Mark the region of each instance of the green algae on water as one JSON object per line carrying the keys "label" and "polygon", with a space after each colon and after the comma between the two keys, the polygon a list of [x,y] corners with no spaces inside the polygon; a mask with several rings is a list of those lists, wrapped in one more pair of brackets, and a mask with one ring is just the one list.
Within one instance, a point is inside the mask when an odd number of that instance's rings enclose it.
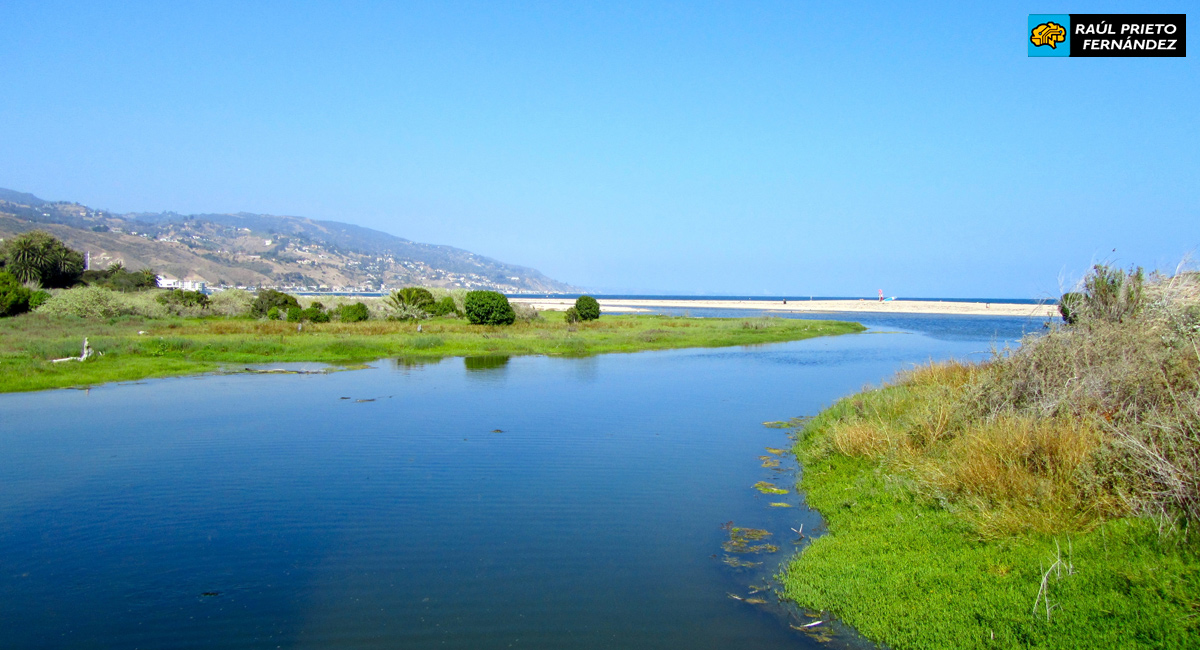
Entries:
{"label": "green algae on water", "polygon": [[770,543],[754,544],[750,543],[761,541],[772,535],[769,531],[762,529],[731,527],[729,535],[729,539],[721,545],[727,553],[748,554],[768,552],[773,553],[778,551],[778,547]]}
{"label": "green algae on water", "polygon": [[764,494],[776,494],[774,495],[788,494],[790,490],[780,488],[769,482],[765,481],[759,481],[753,485],[753,488]]}

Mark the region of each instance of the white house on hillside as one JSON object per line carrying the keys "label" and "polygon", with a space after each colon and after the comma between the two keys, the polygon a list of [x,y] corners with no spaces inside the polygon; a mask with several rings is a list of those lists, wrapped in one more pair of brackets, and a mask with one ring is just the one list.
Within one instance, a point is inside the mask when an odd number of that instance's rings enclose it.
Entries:
{"label": "white house on hillside", "polygon": [[207,282],[203,277],[193,274],[182,281],[166,274],[157,276],[157,283],[158,287],[168,289],[180,289],[188,291],[206,292]]}

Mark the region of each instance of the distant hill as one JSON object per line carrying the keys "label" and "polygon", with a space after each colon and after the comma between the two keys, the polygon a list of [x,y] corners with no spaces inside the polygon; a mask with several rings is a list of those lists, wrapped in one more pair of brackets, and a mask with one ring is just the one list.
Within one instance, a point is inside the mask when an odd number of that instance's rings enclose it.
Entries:
{"label": "distant hill", "polygon": [[116,214],[70,202],[42,200],[31,194],[0,188],[0,239],[33,229],[47,230],[77,250],[90,253],[92,268],[102,268],[118,260],[130,269],[149,268],[182,279],[203,279],[211,285],[273,287],[297,290],[377,290],[409,285],[490,289],[506,292],[571,292],[578,288],[550,279],[535,269],[507,264],[457,248],[415,242],[383,232],[346,223],[250,213],[181,215],[172,212]]}

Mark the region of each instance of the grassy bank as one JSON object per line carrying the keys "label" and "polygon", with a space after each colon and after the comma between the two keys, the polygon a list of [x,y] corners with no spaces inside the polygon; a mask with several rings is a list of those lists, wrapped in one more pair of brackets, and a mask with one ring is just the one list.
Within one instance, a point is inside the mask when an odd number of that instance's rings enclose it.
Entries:
{"label": "grassy bank", "polygon": [[891,385],[846,398],[804,426],[795,450],[804,467],[802,485],[809,504],[824,515],[829,531],[790,563],[783,580],[786,595],[807,607],[831,611],[870,638],[894,648],[1105,647],[1187,648],[1200,646],[1200,538],[1195,530],[1200,468],[1200,280],[1195,275],[1156,279],[1143,286],[1140,277],[1091,277],[1074,325],[1051,332],[985,364],[930,366],[905,374]]}
{"label": "grassy bank", "polygon": [[[231,318],[188,319],[184,318],[146,319],[125,316],[104,321],[72,318],[54,318],[34,313],[0,320],[0,392],[25,391],[206,372],[233,365],[304,361],[351,363],[390,357],[500,355],[542,355],[571,356],[678,348],[753,345],[856,332],[866,329],[857,323],[785,319],[702,319],[649,316],[605,316],[599,320],[567,326],[560,318],[548,318],[501,327],[476,326],[457,319],[424,320],[418,333],[416,323],[391,321],[305,323],[299,331],[295,323]],[[84,362],[50,363],[51,359],[79,355],[84,336],[101,355]]]}

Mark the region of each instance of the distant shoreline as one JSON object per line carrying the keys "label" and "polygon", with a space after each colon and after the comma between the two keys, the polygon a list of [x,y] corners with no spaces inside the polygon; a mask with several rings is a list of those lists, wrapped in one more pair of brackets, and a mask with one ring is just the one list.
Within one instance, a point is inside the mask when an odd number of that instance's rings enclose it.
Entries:
{"label": "distant shoreline", "polygon": [[[656,308],[701,309],[734,309],[797,313],[808,312],[833,313],[894,313],[1031,317],[1058,317],[1057,305],[1052,304],[910,300],[895,300],[881,301],[867,299],[847,300],[730,300],[688,299],[617,299],[599,298],[601,309],[610,313],[647,311]],[[541,310],[564,310],[574,305],[574,298],[529,298],[513,297],[510,302],[530,305]]]}

